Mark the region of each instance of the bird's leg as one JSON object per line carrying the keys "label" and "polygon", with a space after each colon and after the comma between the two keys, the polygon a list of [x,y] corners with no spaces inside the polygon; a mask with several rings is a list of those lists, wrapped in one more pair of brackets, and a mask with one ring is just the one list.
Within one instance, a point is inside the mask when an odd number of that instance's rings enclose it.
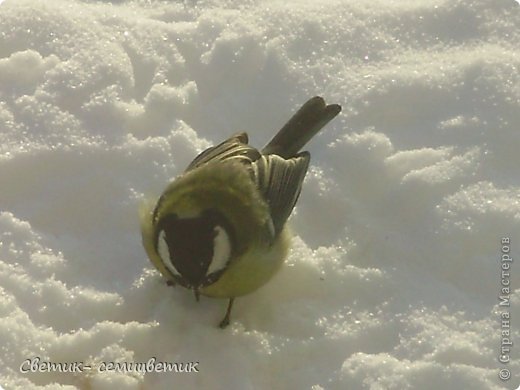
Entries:
{"label": "bird's leg", "polygon": [[234,299],[235,298],[230,298],[225,316],[221,322],[220,321],[219,327],[223,329],[224,328],[228,326],[230,322],[230,313],[233,305]]}

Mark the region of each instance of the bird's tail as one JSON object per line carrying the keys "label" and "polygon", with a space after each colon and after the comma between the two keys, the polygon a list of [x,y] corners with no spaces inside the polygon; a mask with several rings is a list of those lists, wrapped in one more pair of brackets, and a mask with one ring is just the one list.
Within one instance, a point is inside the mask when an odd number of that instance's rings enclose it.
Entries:
{"label": "bird's tail", "polygon": [[307,101],[291,118],[262,150],[262,154],[275,154],[285,158],[290,158],[297,154],[312,137],[341,111],[341,106],[337,104],[326,105],[324,99],[319,96],[315,96]]}

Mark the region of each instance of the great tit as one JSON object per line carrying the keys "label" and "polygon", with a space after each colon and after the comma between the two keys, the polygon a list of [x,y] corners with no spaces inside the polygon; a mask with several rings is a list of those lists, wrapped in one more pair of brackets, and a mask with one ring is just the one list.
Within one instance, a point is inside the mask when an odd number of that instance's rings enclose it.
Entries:
{"label": "great tit", "polygon": [[300,150],[314,135],[342,110],[338,104],[326,105],[322,97],[316,96],[306,102],[261,151],[248,145],[248,136],[245,132],[234,135],[221,143],[204,151],[193,160],[182,174],[170,183],[155,204],[144,205],[140,211],[141,228],[143,245],[152,263],[166,278],[169,285],[180,285],[193,291],[198,302],[200,295],[229,299],[226,313],[219,326],[224,329],[229,323],[234,298],[253,292],[267,282],[277,272],[287,256],[290,242],[290,236],[286,223],[298,199],[310,159],[310,153]]}

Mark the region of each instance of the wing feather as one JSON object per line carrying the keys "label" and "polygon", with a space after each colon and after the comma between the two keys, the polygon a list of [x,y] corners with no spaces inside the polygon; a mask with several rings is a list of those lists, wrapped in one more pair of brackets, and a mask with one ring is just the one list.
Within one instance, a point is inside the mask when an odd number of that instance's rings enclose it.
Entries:
{"label": "wing feather", "polygon": [[232,136],[218,145],[208,148],[196,157],[189,165],[186,169],[186,172],[212,161],[223,161],[233,159],[241,160],[247,164],[258,159],[260,156],[260,152],[255,148],[248,145],[248,138],[247,133],[243,132]]}
{"label": "wing feather", "polygon": [[253,162],[253,171],[257,186],[269,205],[276,235],[280,233],[283,227],[290,215],[297,201],[300,194],[303,181],[307,171],[311,155],[307,152],[302,152],[289,159],[285,159],[277,155],[263,155],[257,161]]}

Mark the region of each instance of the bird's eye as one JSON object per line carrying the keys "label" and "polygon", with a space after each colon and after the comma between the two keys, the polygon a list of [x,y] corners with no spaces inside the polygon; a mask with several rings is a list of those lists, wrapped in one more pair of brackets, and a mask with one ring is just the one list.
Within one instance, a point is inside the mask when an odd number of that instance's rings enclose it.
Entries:
{"label": "bird's eye", "polygon": [[157,250],[164,264],[174,275],[181,276],[180,272],[176,269],[172,262],[168,243],[167,243],[165,231],[161,230],[158,236]]}
{"label": "bird's eye", "polygon": [[214,226],[213,252],[213,256],[210,263],[206,274],[209,275],[222,270],[226,267],[231,255],[231,245],[229,237],[225,229],[220,226]]}

